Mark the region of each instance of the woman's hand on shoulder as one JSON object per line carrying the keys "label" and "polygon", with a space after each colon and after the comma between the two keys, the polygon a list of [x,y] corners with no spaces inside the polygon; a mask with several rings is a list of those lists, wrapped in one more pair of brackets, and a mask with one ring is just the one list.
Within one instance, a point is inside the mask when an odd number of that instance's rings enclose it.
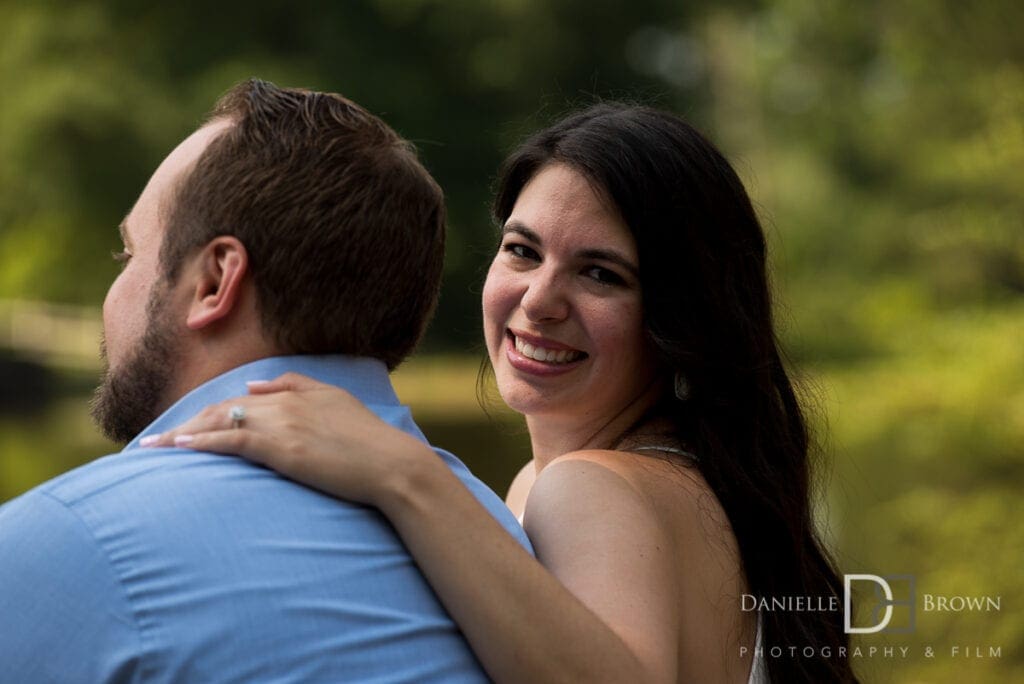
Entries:
{"label": "woman's hand on shoulder", "polygon": [[[289,478],[347,500],[374,505],[387,488],[391,477],[401,472],[398,463],[404,458],[435,458],[429,446],[383,421],[346,390],[294,373],[288,373],[270,381],[249,383],[249,395],[210,405],[183,425],[145,441],[145,446],[178,446],[197,450],[239,455],[277,471]],[[242,407],[245,416],[236,427],[231,416],[232,407]]]}
{"label": "woman's hand on shoulder", "polygon": [[527,500],[525,524],[538,558],[565,586],[612,628],[637,658],[651,681],[675,681],[679,628],[679,607],[678,570],[669,526],[659,519],[658,512],[630,474],[621,451],[581,451],[558,457],[540,471]]}

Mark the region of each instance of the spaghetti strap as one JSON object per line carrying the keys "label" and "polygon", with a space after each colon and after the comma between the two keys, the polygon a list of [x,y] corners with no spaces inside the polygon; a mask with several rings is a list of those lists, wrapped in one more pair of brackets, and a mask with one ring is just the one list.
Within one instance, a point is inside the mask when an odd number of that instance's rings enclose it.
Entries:
{"label": "spaghetti strap", "polygon": [[762,633],[762,623],[760,615],[758,615],[754,653],[748,678],[748,684],[768,684],[769,680],[767,669],[767,665],[764,658],[764,651]]}

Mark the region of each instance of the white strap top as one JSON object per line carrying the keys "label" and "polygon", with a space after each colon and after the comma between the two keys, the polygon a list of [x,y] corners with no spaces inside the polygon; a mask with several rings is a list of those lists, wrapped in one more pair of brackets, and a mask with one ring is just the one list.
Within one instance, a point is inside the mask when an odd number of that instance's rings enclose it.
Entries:
{"label": "white strap top", "polygon": [[751,665],[751,670],[748,679],[748,684],[769,684],[769,680],[765,661],[761,653],[763,647],[762,640],[762,628],[760,616],[758,616],[754,653]]}

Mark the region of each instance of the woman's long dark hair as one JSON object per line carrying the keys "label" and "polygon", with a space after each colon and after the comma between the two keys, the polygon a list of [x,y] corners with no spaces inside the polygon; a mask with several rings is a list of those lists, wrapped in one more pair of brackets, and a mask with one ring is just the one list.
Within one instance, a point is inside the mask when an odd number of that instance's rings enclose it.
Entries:
{"label": "woman's long dark hair", "polygon": [[[698,467],[723,506],[737,540],[749,591],[759,597],[842,596],[842,581],[817,535],[812,519],[808,428],[780,352],[773,324],[764,235],[744,186],[724,156],[697,131],[672,114],[651,108],[603,103],[574,114],[529,138],[506,160],[494,205],[495,218],[504,224],[525,184],[547,163],[565,163],[579,172],[615,205],[634,236],[638,250],[645,325],[668,376],[681,372],[691,387],[686,402],[669,393],[656,410],[671,419],[677,438],[699,455]],[[776,682],[836,682],[857,681],[847,658],[839,658],[839,646],[848,647],[841,612],[775,612],[761,612],[763,647],[783,646],[784,657],[764,657],[771,679]],[[814,647],[815,657],[788,657],[788,646]]]}

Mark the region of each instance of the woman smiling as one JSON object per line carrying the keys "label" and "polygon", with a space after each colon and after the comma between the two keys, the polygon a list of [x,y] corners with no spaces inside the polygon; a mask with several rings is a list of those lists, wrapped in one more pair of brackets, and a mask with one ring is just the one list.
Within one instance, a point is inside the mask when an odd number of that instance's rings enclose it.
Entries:
{"label": "woman smiling", "polygon": [[[842,585],[814,530],[809,502],[808,437],[802,413],[780,354],[772,324],[764,236],[743,186],[723,156],[697,132],[673,115],[648,108],[602,104],[575,114],[530,138],[507,160],[495,204],[502,237],[483,290],[484,336],[499,391],[506,404],[526,417],[533,457],[512,483],[506,502],[520,516],[537,552],[534,560],[494,522],[425,445],[381,423],[349,394],[299,376],[287,376],[252,387],[251,393],[162,436],[164,445],[186,434],[192,448],[244,455],[332,495],[376,506],[389,518],[492,678],[500,682],[786,682],[856,681],[847,661],[835,658],[754,658],[755,646],[838,647],[847,643],[840,613],[743,612],[742,594],[837,596]],[[247,418],[243,428],[229,430],[228,405],[244,405]]]}

